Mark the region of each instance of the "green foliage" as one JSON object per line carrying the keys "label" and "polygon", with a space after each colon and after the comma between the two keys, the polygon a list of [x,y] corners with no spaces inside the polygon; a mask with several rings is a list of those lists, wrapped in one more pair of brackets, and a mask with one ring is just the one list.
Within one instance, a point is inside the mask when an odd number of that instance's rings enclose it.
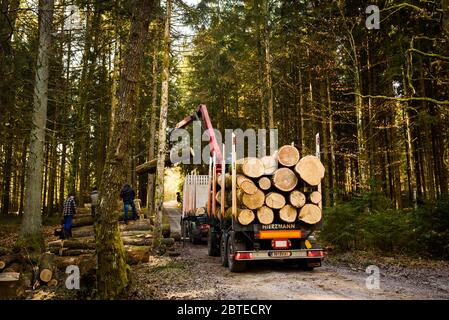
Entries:
{"label": "green foliage", "polygon": [[385,253],[402,253],[417,254],[445,259],[449,258],[449,199],[442,199],[434,205],[427,204],[414,211],[395,210],[390,200],[381,194],[373,193],[368,193],[358,196],[347,202],[325,210],[323,227],[320,237],[324,242],[335,247],[338,251],[357,250],[373,250]]}

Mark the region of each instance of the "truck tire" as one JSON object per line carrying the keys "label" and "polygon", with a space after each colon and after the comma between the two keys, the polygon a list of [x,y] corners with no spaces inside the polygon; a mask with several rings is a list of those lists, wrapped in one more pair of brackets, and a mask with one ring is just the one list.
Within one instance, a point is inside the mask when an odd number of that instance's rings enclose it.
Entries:
{"label": "truck tire", "polygon": [[208,235],[207,243],[208,247],[208,255],[211,256],[220,256],[220,243],[217,234],[217,232],[210,229],[209,228]]}
{"label": "truck tire", "polygon": [[246,248],[245,243],[237,238],[237,239],[234,237],[230,237],[228,240],[227,253],[228,251],[228,267],[231,272],[243,272],[246,268],[246,261],[238,261],[234,260],[233,253],[237,251],[242,251],[246,250]]}
{"label": "truck tire", "polygon": [[226,233],[222,233],[222,235],[220,238],[220,258],[222,266],[227,267],[228,267],[228,260],[227,241],[227,235]]}

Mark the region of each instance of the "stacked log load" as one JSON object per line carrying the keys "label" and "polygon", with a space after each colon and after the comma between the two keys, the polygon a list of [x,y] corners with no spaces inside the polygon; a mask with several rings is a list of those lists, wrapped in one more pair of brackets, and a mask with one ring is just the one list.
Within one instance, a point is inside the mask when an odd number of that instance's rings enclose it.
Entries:
{"label": "stacked log load", "polygon": [[[322,215],[321,204],[322,198],[318,188],[324,176],[325,170],[323,165],[317,157],[310,155],[300,158],[300,153],[294,146],[284,145],[272,156],[266,156],[262,158],[245,158],[237,161],[236,167],[237,171],[236,181],[237,193],[237,220],[242,225],[248,225],[252,223],[259,223],[267,225],[274,223],[290,223],[301,222],[308,225],[314,225],[321,221]],[[225,220],[232,216],[231,199],[232,176],[229,172],[225,176]],[[221,205],[222,199],[221,191],[217,191],[216,201]],[[220,176],[218,182],[220,188],[224,180]]]}

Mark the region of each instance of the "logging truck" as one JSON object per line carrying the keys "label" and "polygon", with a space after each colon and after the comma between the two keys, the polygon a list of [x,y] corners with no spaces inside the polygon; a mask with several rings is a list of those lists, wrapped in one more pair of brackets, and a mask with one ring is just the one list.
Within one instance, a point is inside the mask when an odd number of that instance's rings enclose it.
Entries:
{"label": "logging truck", "polygon": [[293,146],[287,145],[279,148],[274,155],[261,158],[252,158],[236,159],[236,140],[234,135],[232,141],[232,157],[228,164],[223,156],[225,152],[224,145],[219,146],[205,105],[200,105],[197,111],[180,122],[175,128],[183,128],[195,120],[201,119],[209,134],[211,157],[208,174],[204,176],[188,175],[184,183],[182,225],[192,242],[196,241],[207,234],[207,247],[209,256],[219,256],[223,266],[228,267],[231,272],[243,272],[250,261],[271,260],[281,260],[294,262],[304,269],[311,269],[320,266],[325,252],[318,246],[313,234],[320,224],[322,218],[321,195],[321,181],[324,176],[324,168],[319,159],[319,136],[317,136],[317,154],[301,158],[298,150]]}

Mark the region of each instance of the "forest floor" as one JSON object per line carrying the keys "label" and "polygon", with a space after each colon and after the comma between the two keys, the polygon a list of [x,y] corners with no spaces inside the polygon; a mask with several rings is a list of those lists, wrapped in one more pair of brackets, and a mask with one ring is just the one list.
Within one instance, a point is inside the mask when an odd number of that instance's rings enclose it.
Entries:
{"label": "forest floor", "polygon": [[[144,299],[449,299],[449,262],[414,258],[403,256],[386,257],[366,252],[355,252],[340,254],[330,252],[324,261],[323,266],[312,271],[304,271],[281,262],[260,262],[256,264],[250,264],[244,273],[232,273],[220,265],[220,258],[207,256],[207,244],[197,245],[177,242],[176,247],[181,253],[179,257],[151,256],[149,263],[132,266],[132,275],[130,287],[123,299],[139,300]],[[90,298],[65,290],[42,290],[33,294],[33,299],[77,299]],[[0,246],[10,247],[14,244],[19,229],[16,223],[1,223],[0,228]],[[365,271],[368,265],[377,265],[380,270],[380,289],[367,289],[365,282],[369,275]],[[173,229],[179,228],[179,210],[173,204],[165,209]],[[53,231],[56,226],[44,226],[46,242],[54,240]]]}

